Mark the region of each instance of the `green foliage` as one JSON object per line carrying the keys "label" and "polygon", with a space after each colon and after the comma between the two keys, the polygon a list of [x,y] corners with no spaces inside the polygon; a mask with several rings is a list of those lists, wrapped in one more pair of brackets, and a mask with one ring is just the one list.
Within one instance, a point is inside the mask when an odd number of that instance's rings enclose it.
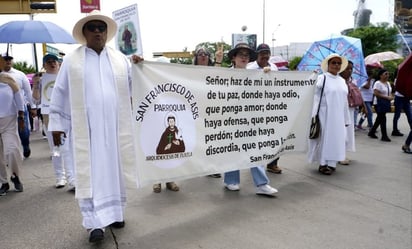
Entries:
{"label": "green foliage", "polygon": [[396,35],[398,34],[398,30],[394,27],[390,27],[388,23],[380,23],[376,25],[371,25],[358,28],[348,32],[347,35],[356,38],[360,38],[362,42],[362,46],[364,57],[374,53],[386,51],[396,51],[400,46],[397,41]]}
{"label": "green foliage", "polygon": [[27,65],[29,64],[25,61],[23,62],[14,62],[13,64],[13,68],[14,68],[21,71],[26,74],[33,73],[37,72],[36,71],[36,69],[31,65]]}
{"label": "green foliage", "polygon": [[297,56],[299,57],[295,57],[290,60],[288,66],[290,70],[297,70],[297,67],[300,62],[302,58],[302,56]]}

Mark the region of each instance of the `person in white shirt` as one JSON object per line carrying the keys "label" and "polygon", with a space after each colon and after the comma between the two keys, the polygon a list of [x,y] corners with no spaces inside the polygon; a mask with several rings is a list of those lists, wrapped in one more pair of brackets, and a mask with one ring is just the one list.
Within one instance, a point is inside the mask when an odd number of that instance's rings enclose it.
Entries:
{"label": "person in white shirt", "polygon": [[52,157],[52,163],[56,179],[55,188],[61,188],[65,186],[67,181],[69,186],[69,191],[74,191],[75,187],[74,170],[72,156],[71,143],[72,137],[68,135],[71,132],[66,133],[65,143],[59,147],[61,154],[53,153],[54,147],[52,133],[48,130],[50,99],[52,94],[54,83],[60,68],[59,60],[57,56],[52,54],[46,54],[43,58],[43,67],[46,71],[41,77],[37,74],[33,79],[33,97],[36,103],[41,106],[40,110],[43,117],[43,121],[46,131],[46,135]]}
{"label": "person in white shirt", "polygon": [[[0,110],[0,185],[1,183],[0,192],[0,196],[6,195],[10,188],[7,178],[7,168],[11,169],[11,180],[14,184],[16,192],[23,192],[23,185],[20,180],[20,169],[22,165],[21,148],[19,138],[17,131],[24,129],[25,124],[23,116],[24,114],[24,108],[23,99],[18,85],[12,77],[2,72],[0,74],[0,97],[1,101]],[[15,121],[17,117],[18,122]]]}
{"label": "person in white shirt", "polygon": [[[246,68],[249,69],[253,69],[262,70],[265,72],[274,71],[278,71],[278,70],[277,66],[273,63],[269,63],[269,61],[271,54],[270,47],[266,44],[262,43],[257,47],[256,51],[257,55],[257,59],[254,61],[249,63]],[[275,159],[266,166],[266,170],[269,172],[277,174],[281,174],[282,173],[282,169],[278,166],[279,157]]]}
{"label": "person in white shirt", "polygon": [[26,159],[31,155],[30,143],[29,115],[27,105],[32,106],[30,111],[32,116],[35,117],[37,114],[37,110],[36,106],[33,101],[32,97],[32,93],[29,81],[26,75],[22,72],[14,68],[13,67],[13,57],[8,54],[9,53],[5,53],[1,55],[6,62],[5,64],[3,72],[8,74],[13,77],[18,84],[21,90],[20,91],[25,102],[24,109],[24,118],[25,126],[24,130],[19,130],[19,134],[22,147],[23,145],[23,155]]}

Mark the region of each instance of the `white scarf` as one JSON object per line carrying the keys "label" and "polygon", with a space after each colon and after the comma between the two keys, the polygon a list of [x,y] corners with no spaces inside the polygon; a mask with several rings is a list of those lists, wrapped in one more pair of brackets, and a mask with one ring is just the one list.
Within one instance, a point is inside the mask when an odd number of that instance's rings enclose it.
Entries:
{"label": "white scarf", "polygon": [[[92,194],[90,173],[91,169],[89,131],[84,127],[88,127],[88,118],[85,104],[84,81],[85,46],[81,46],[73,52],[70,59],[74,59],[70,66],[69,74],[71,101],[71,115],[73,134],[74,162],[76,166],[76,198],[91,198]],[[119,128],[118,134],[120,157],[120,164],[122,165],[125,176],[130,179],[136,179],[136,172],[135,168],[136,164],[134,140],[133,137],[131,105],[130,100],[127,96],[129,96],[129,86],[127,65],[123,56],[110,47],[106,47],[114,76],[114,80],[117,87],[117,92],[119,104],[118,126]]]}

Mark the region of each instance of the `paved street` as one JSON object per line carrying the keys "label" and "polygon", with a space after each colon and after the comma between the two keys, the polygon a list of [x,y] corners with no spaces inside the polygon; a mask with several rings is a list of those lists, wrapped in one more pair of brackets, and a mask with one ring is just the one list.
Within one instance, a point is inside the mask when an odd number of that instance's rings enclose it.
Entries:
{"label": "paved street", "polygon": [[[277,197],[269,198],[256,195],[249,170],[243,170],[241,176],[241,191],[232,193],[223,189],[221,179],[202,177],[178,182],[181,192],[172,192],[164,189],[158,194],[153,193],[150,186],[139,189],[128,189],[128,205],[126,211],[126,226],[122,230],[107,229],[104,243],[94,245],[88,243],[88,235],[81,225],[81,215],[73,194],[64,189],[54,189],[55,181],[46,142],[38,131],[31,136],[32,157],[24,161],[22,171],[23,193],[10,192],[5,196],[0,196],[0,249],[80,249],[84,248],[195,249],[250,249],[255,248],[270,249],[274,248],[285,249],[412,249],[412,156],[400,151],[406,137],[392,137],[390,143],[368,138],[365,131],[356,131],[357,152],[348,154],[353,163],[348,166],[339,166],[332,176],[319,175],[316,165],[308,165],[304,153],[288,154],[281,157],[279,164],[284,169],[281,175],[269,174],[271,185],[279,190]],[[410,130],[403,113],[400,120],[400,129],[405,134]],[[392,132],[392,113],[388,117],[388,132]]]}

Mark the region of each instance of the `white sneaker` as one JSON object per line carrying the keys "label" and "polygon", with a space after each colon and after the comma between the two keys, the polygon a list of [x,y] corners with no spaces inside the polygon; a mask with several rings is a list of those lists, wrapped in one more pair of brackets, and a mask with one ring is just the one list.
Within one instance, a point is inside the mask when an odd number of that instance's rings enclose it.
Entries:
{"label": "white sneaker", "polygon": [[55,187],[57,188],[61,188],[65,186],[66,184],[66,180],[64,179],[59,179],[55,181],[57,182],[56,183]]}
{"label": "white sneaker", "polygon": [[239,184],[228,184],[224,183],[225,188],[229,189],[227,190],[235,191],[239,191],[239,188],[240,190]]}
{"label": "white sneaker", "polygon": [[267,184],[263,185],[262,185],[258,187],[257,188],[256,194],[261,195],[275,196],[275,195],[278,191],[278,190],[274,188]]}

